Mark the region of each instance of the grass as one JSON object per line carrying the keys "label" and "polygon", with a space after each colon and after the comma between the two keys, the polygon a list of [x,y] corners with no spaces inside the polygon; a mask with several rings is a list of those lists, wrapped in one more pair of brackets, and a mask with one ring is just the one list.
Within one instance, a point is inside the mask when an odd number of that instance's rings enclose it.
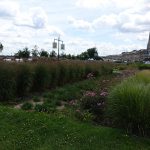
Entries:
{"label": "grass", "polygon": [[109,97],[108,104],[108,113],[112,121],[115,126],[123,128],[127,130],[127,132],[128,132],[144,136],[149,136],[150,134],[149,130],[150,128],[150,101],[150,71],[142,71],[136,75],[124,81],[119,85],[112,89],[112,90]]}
{"label": "grass", "polygon": [[[22,110],[17,110],[9,108],[4,106],[0,106],[0,150],[55,150],[59,149],[66,150],[126,150],[150,150],[150,139],[146,138],[141,138],[136,136],[132,136],[127,135],[125,130],[121,130],[107,127],[93,125],[91,122],[81,122],[72,114],[73,108],[69,106],[65,107],[64,112],[55,111],[54,109],[61,104],[62,101],[68,102],[75,99],[80,99],[85,91],[95,91],[100,92],[101,88],[107,87],[108,88],[122,80],[122,77],[117,78],[111,74],[107,76],[98,78],[90,80],[82,81],[78,83],[70,84],[55,89],[42,95],[33,97],[34,102],[39,102],[41,98],[46,100],[42,105],[37,104],[34,109],[39,112],[26,112]],[[138,76],[143,76],[144,83],[148,82],[144,75],[146,73],[141,73],[136,76],[137,80],[142,79]],[[86,115],[87,119],[90,117],[88,112]],[[49,113],[43,113],[47,111]],[[149,73],[147,73],[149,77]]]}
{"label": "grass", "polygon": [[119,130],[105,127],[98,126],[94,126],[89,124],[83,123],[77,121],[66,117],[59,114],[52,114],[48,115],[43,113],[37,113],[27,112],[15,110],[5,107],[0,106],[0,118],[1,122],[0,127],[0,149],[3,150],[13,150],[11,149],[20,150],[55,150],[59,149],[66,150],[78,150],[76,149],[85,150],[143,150],[148,150],[150,146],[150,140],[148,139],[140,138],[136,137],[132,137],[125,135],[124,131]]}

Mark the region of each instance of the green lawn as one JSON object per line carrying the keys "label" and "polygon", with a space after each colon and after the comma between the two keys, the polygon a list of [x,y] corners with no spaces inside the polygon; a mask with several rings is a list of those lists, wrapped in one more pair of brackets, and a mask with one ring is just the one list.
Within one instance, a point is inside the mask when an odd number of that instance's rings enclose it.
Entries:
{"label": "green lawn", "polygon": [[25,112],[20,110],[16,110],[2,106],[0,106],[0,150],[33,150],[31,149],[38,150],[60,150],[58,149],[65,150],[146,150],[150,149],[150,140],[142,138],[134,137],[130,137],[124,134],[124,132],[119,130],[105,127],[91,125],[87,123],[82,123],[72,119],[63,116],[59,114],[59,115],[30,112]]}

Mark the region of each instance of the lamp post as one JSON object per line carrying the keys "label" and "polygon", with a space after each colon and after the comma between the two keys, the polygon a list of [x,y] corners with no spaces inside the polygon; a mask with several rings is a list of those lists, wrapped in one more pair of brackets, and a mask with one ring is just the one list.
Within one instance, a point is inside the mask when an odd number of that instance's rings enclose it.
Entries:
{"label": "lamp post", "polygon": [[60,41],[61,43],[61,50],[65,50],[65,43],[64,45],[62,40],[60,40],[60,36],[56,39],[54,39],[53,46],[54,50],[56,48],[58,48],[58,59],[59,61],[59,56],[60,46],[59,48],[60,45]]}

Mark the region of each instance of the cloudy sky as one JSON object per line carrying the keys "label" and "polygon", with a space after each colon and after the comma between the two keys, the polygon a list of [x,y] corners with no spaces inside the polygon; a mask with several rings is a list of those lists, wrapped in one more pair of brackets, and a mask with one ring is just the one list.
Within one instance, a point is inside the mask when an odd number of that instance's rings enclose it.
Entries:
{"label": "cloudy sky", "polygon": [[64,41],[66,45],[65,53],[78,54],[84,51],[88,48],[96,46],[100,55],[118,54],[124,51],[130,51],[135,49],[139,49],[146,48],[146,46],[150,29],[150,0],[62,0],[0,0],[0,42],[2,42],[5,48],[4,49],[3,54],[13,54],[27,45],[31,50],[34,45],[38,45],[39,49],[44,48],[45,50],[52,51],[52,43],[54,38],[60,36]]}

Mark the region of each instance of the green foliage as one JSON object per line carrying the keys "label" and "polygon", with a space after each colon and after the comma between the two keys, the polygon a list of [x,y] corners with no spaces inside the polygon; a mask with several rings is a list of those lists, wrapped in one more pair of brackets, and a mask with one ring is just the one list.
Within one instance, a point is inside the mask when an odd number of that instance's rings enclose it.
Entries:
{"label": "green foliage", "polygon": [[81,121],[87,122],[91,122],[94,118],[94,115],[88,111],[83,111],[81,112],[80,110],[76,110],[75,115],[75,117]]}
{"label": "green foliage", "polygon": [[20,107],[24,110],[31,110],[33,108],[33,104],[28,102],[26,102]]}
{"label": "green foliage", "polygon": [[87,51],[89,58],[91,58],[95,59],[98,55],[97,48],[95,47],[93,48],[91,48],[87,50]]}
{"label": "green foliage", "polygon": [[145,136],[146,135],[150,135],[150,109],[150,77],[150,72],[146,71],[139,73],[137,76],[130,78],[114,88],[111,92],[109,97],[108,106],[108,115],[111,119],[114,125],[118,127],[118,126],[127,130],[128,132]]}
{"label": "green foliage", "polygon": [[57,56],[57,54],[54,50],[50,52],[50,57],[53,58]]}
{"label": "green foliage", "polygon": [[34,110],[38,112],[43,112],[50,113],[55,111],[55,107],[52,106],[51,103],[45,103],[41,105],[40,104],[36,104]]}
{"label": "green foliage", "polygon": [[33,99],[34,102],[40,102],[41,99],[37,96],[34,96]]}
{"label": "green foliage", "polygon": [[43,50],[40,52],[40,57],[49,57],[49,53],[47,51]]}
{"label": "green foliage", "polygon": [[30,56],[30,52],[28,48],[26,46],[23,50],[19,50],[18,53],[17,53],[14,55],[20,58],[29,58]]}
{"label": "green foliage", "polygon": [[141,70],[148,69],[150,69],[150,64],[141,64],[139,66],[138,64],[138,68]]}
{"label": "green foliage", "polygon": [[3,43],[0,43],[0,52],[2,52],[4,48],[5,47],[1,44]]}

